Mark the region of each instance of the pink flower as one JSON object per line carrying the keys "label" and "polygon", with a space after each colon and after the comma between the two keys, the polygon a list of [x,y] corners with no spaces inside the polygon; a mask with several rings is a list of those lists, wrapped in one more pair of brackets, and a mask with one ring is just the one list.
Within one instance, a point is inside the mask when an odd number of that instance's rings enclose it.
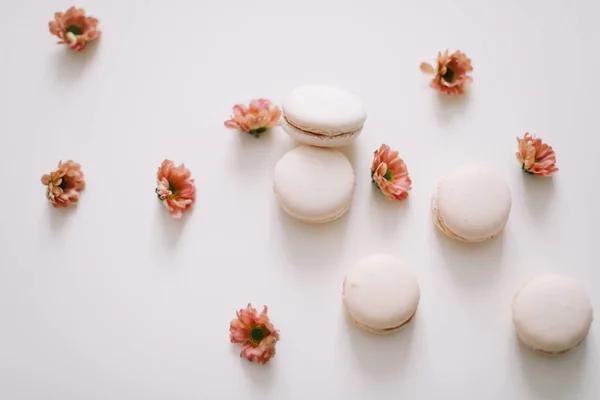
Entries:
{"label": "pink flower", "polygon": [[280,125],[281,112],[280,108],[272,104],[271,101],[263,99],[255,99],[250,102],[249,107],[241,104],[238,104],[233,107],[233,114],[229,120],[225,121],[224,125],[228,128],[241,130],[257,137],[266,130],[271,127]]}
{"label": "pink flower", "polygon": [[240,353],[240,357],[244,357],[249,360],[263,364],[267,363],[276,353],[275,345],[279,339],[279,333],[270,321],[267,315],[267,307],[265,306],[260,314],[249,303],[245,309],[241,309],[236,313],[237,318],[232,320],[230,324],[230,339],[232,343],[242,343],[243,345]]}
{"label": "pink flower", "polygon": [[49,29],[51,33],[59,38],[58,44],[67,44],[70,49],[80,52],[86,49],[87,42],[97,39],[101,33],[97,28],[98,20],[92,17],[86,17],[84,10],[71,7],[65,13],[59,12],[55,13],[55,20],[49,23]]}
{"label": "pink flower", "polygon": [[438,52],[437,63],[437,71],[430,63],[421,63],[420,68],[423,72],[434,76],[430,84],[431,87],[450,96],[455,95],[462,95],[466,84],[472,82],[472,77],[468,75],[473,69],[471,61],[464,53],[457,51],[449,55],[449,51],[447,49],[444,53]]}
{"label": "pink flower", "polygon": [[194,179],[191,179],[191,172],[182,164],[176,167],[172,160],[164,160],[158,170],[157,177],[157,181],[158,185],[156,191],[158,197],[169,211],[171,215],[174,219],[180,219],[185,211],[189,209],[194,205],[196,198],[196,189],[194,183]]}
{"label": "pink flower", "polygon": [[41,182],[47,187],[46,194],[47,198],[55,208],[67,207],[71,204],[77,203],[79,199],[79,192],[85,188],[85,184],[84,175],[81,169],[81,165],[69,159],[67,162],[60,161],[57,168],[49,174],[42,175]]}
{"label": "pink flower", "polygon": [[541,176],[548,177],[558,171],[556,167],[556,160],[555,153],[551,146],[543,143],[541,139],[532,136],[526,132],[523,138],[517,138],[518,146],[518,151],[516,154],[517,159],[521,165],[523,171],[536,176]]}
{"label": "pink flower", "polygon": [[392,200],[403,200],[408,197],[408,193],[411,189],[411,180],[409,177],[406,164],[398,155],[398,151],[392,151],[388,145],[382,144],[378,151],[374,151],[374,158],[371,169],[371,175],[373,180],[386,197]]}

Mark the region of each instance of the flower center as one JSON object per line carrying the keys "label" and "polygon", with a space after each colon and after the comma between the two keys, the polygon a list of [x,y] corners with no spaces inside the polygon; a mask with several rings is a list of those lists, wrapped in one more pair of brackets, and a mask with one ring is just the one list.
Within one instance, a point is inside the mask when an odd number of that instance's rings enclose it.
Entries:
{"label": "flower center", "polygon": [[73,34],[77,36],[83,34],[83,29],[78,25],[69,25],[64,29],[68,32]]}
{"label": "flower center", "polygon": [[384,175],[383,176],[387,181],[391,182],[393,178],[392,172],[388,169]]}
{"label": "flower center", "polygon": [[534,173],[525,168],[525,166],[523,163],[522,167],[522,171],[528,174],[532,174],[533,175]]}
{"label": "flower center", "polygon": [[254,347],[258,346],[263,339],[267,336],[268,336],[270,332],[269,331],[264,325],[256,325],[250,328],[250,341]]}
{"label": "flower center", "polygon": [[266,127],[263,127],[255,129],[249,131],[248,133],[256,137],[257,137],[262,133],[266,131],[267,129]]}
{"label": "flower center", "polygon": [[454,71],[450,66],[446,66],[446,72],[442,77],[445,81],[451,83],[453,80],[455,76],[455,72]]}
{"label": "flower center", "polygon": [[60,185],[58,185],[60,188],[64,190],[67,186],[67,182],[65,178],[66,177],[63,177]]}
{"label": "flower center", "polygon": [[177,188],[173,183],[169,181],[169,190],[161,189],[160,184],[155,190],[155,192],[160,200],[171,199],[175,197],[176,197],[177,192]]}

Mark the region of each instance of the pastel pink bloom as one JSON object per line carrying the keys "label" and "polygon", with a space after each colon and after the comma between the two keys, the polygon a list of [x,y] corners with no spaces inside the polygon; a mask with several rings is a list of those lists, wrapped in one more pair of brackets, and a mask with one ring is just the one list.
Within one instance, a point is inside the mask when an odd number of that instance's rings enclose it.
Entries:
{"label": "pastel pink bloom", "polygon": [[437,90],[450,96],[455,95],[462,95],[466,84],[472,82],[472,77],[468,75],[473,69],[470,59],[463,52],[455,51],[451,55],[447,49],[444,53],[438,52],[437,63],[436,70],[430,63],[421,63],[420,68],[423,72],[434,76],[430,84],[432,88]]}
{"label": "pastel pink bloom", "polygon": [[531,135],[526,132],[523,138],[517,138],[518,146],[518,151],[516,154],[517,159],[521,165],[523,171],[534,175],[548,177],[558,171],[556,167],[556,157],[552,147],[543,143],[541,139]]}
{"label": "pastel pink bloom", "polygon": [[194,205],[196,198],[196,189],[194,183],[194,179],[191,179],[191,172],[182,164],[176,167],[172,160],[164,160],[158,170],[157,175],[157,185],[156,192],[158,197],[169,211],[171,215],[174,219],[180,219],[185,211],[189,209]]}
{"label": "pastel pink bloom", "polygon": [[392,151],[388,145],[382,144],[378,150],[374,152],[374,158],[371,169],[371,175],[373,180],[386,197],[392,200],[404,200],[408,198],[408,193],[411,189],[411,180],[408,174],[407,167],[404,161],[398,157],[398,151]]}
{"label": "pastel pink bloom", "polygon": [[255,99],[250,102],[249,107],[241,104],[238,104],[233,107],[233,115],[224,124],[227,128],[240,130],[258,137],[262,133],[271,127],[280,125],[281,110],[278,106],[273,105],[271,101],[263,99]]}
{"label": "pastel pink bloom", "polygon": [[81,169],[81,165],[71,160],[65,162],[59,161],[57,168],[49,174],[44,174],[40,181],[47,187],[46,192],[46,196],[55,208],[67,207],[78,202],[80,191],[85,188],[85,183],[83,171]]}
{"label": "pastel pink bloom", "polygon": [[260,314],[249,303],[245,309],[241,309],[236,313],[237,318],[232,320],[230,324],[230,341],[233,343],[239,343],[243,344],[239,357],[244,357],[250,361],[265,364],[275,355],[276,351],[275,346],[279,338],[279,333],[270,321],[267,315],[267,306],[264,306]]}
{"label": "pastel pink bloom", "polygon": [[98,38],[101,34],[97,27],[98,23],[98,19],[91,17],[86,17],[85,10],[71,7],[65,13],[59,12],[55,13],[55,20],[49,23],[49,29],[51,33],[59,38],[58,44],[67,44],[70,49],[79,52],[85,50],[87,43]]}

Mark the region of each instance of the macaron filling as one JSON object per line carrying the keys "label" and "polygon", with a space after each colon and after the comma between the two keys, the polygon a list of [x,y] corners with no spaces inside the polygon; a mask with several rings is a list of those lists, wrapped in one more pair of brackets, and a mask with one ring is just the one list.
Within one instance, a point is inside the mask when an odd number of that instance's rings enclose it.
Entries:
{"label": "macaron filling", "polygon": [[359,322],[353,317],[348,310],[348,314],[352,320],[354,324],[366,330],[376,333],[391,333],[401,329],[410,323],[416,314],[416,309],[409,318],[404,322],[400,325],[388,328],[380,329],[375,328],[371,327]]}
{"label": "macaron filling", "polygon": [[517,333],[518,336],[520,340],[524,343],[531,349],[536,352],[547,355],[554,356],[563,354],[568,352],[572,350],[582,344],[585,339],[585,338],[581,340],[574,346],[570,348],[564,350],[552,352],[552,351],[545,350],[535,346],[527,340],[521,335]]}
{"label": "macaron filling", "polygon": [[294,129],[300,133],[303,134],[315,137],[326,138],[342,138],[354,135],[362,129],[362,125],[356,129],[351,131],[345,132],[329,132],[298,123],[298,122],[290,120],[290,118],[284,115],[284,119],[285,123],[287,123],[289,127]]}
{"label": "macaron filling", "polygon": [[[346,204],[348,205],[342,209],[337,213],[325,219],[321,218],[311,218],[304,215],[300,215],[296,213],[286,206],[284,202],[280,202],[280,206],[283,210],[286,213],[290,216],[298,220],[308,223],[325,223],[334,221],[338,219],[346,213],[350,207],[350,203]],[[277,195],[277,190],[275,186],[274,190]]]}

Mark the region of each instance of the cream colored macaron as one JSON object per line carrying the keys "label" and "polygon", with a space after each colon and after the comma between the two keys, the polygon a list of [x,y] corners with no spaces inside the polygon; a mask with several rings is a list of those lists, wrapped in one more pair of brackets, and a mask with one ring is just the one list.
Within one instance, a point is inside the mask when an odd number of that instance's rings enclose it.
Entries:
{"label": "cream colored macaron", "polygon": [[355,184],[355,173],[348,159],[339,150],[301,145],[291,150],[282,157],[275,166],[274,177],[274,189],[279,203],[284,211],[294,218],[307,223],[322,223],[332,221],[341,217],[349,208],[352,200]]}
{"label": "cream colored macaron", "polygon": [[539,277],[522,287],[514,297],[512,306],[513,312],[513,322],[518,336],[524,344],[537,351],[547,354],[561,354],[575,347],[583,341],[587,335],[593,319],[593,309],[589,298],[584,288],[577,282],[570,278],[557,275],[547,275]]}
{"label": "cream colored macaron", "polygon": [[394,256],[385,254],[375,254],[362,259],[347,273],[343,285],[343,302],[350,317],[356,325],[368,331],[381,334],[394,332],[403,327],[411,321],[417,309],[420,298],[420,289],[416,278],[409,268],[400,260]]}
{"label": "cream colored macaron", "polygon": [[475,165],[465,165],[451,171],[438,185],[432,197],[432,210],[435,223],[448,237],[465,242],[481,242],[493,237],[502,231],[508,219],[511,208],[511,194],[507,183],[497,174],[486,167]]}
{"label": "cream colored macaron", "polygon": [[300,142],[319,147],[337,147],[347,145],[354,141],[361,132],[367,115],[361,100],[355,95],[335,87],[319,85],[307,85],[296,88],[289,93],[282,103],[282,127],[291,137]]}

